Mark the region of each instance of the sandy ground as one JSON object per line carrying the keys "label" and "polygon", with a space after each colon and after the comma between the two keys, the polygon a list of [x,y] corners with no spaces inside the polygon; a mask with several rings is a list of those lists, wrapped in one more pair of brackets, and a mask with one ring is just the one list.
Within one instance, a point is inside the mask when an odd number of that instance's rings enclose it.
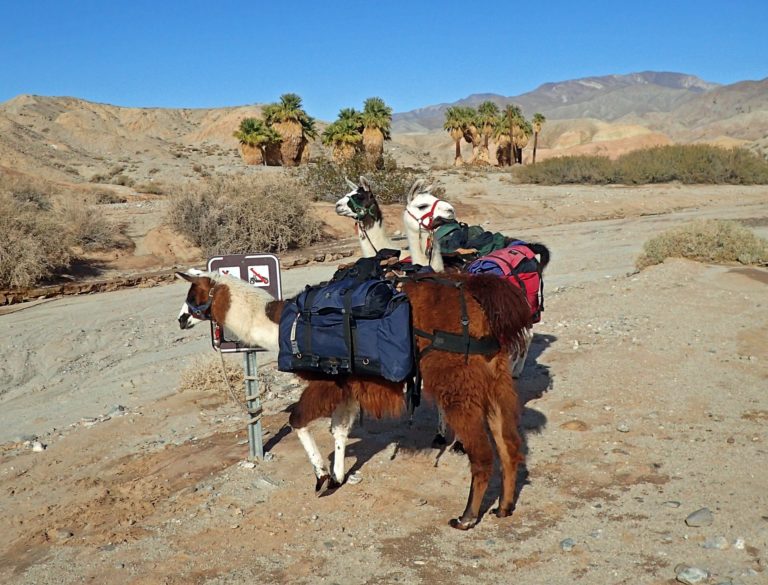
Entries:
{"label": "sandy ground", "polygon": [[[528,474],[514,516],[500,521],[490,513],[468,534],[452,530],[446,522],[462,510],[470,481],[466,457],[429,448],[436,416],[430,405],[419,410],[413,422],[364,420],[350,441],[347,464],[363,481],[316,499],[311,468],[294,434],[289,432],[285,409],[301,392],[290,376],[273,374],[273,355],[258,357],[270,386],[265,389],[265,439],[271,459],[247,468],[244,416],[226,396],[198,391],[177,392],[182,370],[211,352],[205,325],[181,332],[174,321],[187,287],[181,284],[59,299],[28,306],[0,317],[4,360],[0,366],[0,582],[11,584],[128,583],[132,584],[317,583],[499,583],[672,584],[682,564],[708,571],[707,583],[760,584],[768,582],[768,398],[768,270],[674,260],[636,274],[632,265],[644,241],[661,230],[696,217],[739,218],[768,237],[768,191],[764,188],[659,186],[636,188],[519,187],[505,184],[501,175],[482,177],[449,173],[443,181],[462,218],[549,245],[554,257],[546,273],[546,310],[517,391],[523,401]],[[284,289],[288,294],[330,275],[335,267],[327,263],[284,271]],[[713,513],[710,525],[687,526],[686,516],[705,506]],[[325,422],[315,425],[321,449],[330,454],[332,442]],[[485,501],[489,509],[500,488],[496,477]],[[397,211],[388,209],[388,221],[396,227]]]}

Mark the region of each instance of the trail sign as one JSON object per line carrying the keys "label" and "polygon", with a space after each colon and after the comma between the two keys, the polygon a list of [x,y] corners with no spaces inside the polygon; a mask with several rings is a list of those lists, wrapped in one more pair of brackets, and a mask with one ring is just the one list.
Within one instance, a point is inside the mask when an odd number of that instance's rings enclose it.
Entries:
{"label": "trail sign", "polygon": [[[278,300],[282,299],[281,279],[279,261],[275,255],[269,254],[238,254],[232,255],[215,256],[209,259],[207,265],[208,271],[226,275],[241,279],[256,287],[261,288]],[[242,342],[231,332],[222,326],[216,325],[211,322],[212,346],[222,352],[228,352],[263,351],[263,348],[248,346]]]}

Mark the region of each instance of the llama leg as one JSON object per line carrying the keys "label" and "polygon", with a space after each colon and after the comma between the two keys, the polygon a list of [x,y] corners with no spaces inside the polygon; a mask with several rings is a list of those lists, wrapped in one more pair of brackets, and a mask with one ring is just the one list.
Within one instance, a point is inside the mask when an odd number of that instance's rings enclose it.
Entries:
{"label": "llama leg", "polygon": [[314,439],[310,433],[307,427],[296,429],[298,437],[308,456],[313,467],[315,475],[317,479],[316,484],[315,491],[319,492],[330,478],[324,459],[321,454]]}
{"label": "llama leg", "polygon": [[493,467],[493,450],[485,428],[482,412],[479,408],[453,408],[445,411],[449,424],[459,433],[463,439],[464,448],[470,461],[472,477],[468,499],[466,507],[461,517],[450,521],[451,527],[463,530],[468,530],[477,524],[479,517],[481,504],[487,488]]}
{"label": "llama leg", "polygon": [[445,419],[442,409],[443,408],[437,407],[438,421],[438,425],[437,432],[434,438],[433,438],[431,446],[436,449],[444,447],[447,443],[446,437],[447,435],[447,427]]}
{"label": "llama leg", "polygon": [[525,345],[523,352],[511,361],[510,366],[512,374],[512,377],[516,379],[520,377],[524,368],[531,342],[533,337],[533,333],[531,328],[527,328],[524,333]]}
{"label": "llama leg", "polygon": [[497,402],[492,409],[488,419],[488,425],[493,436],[499,458],[502,475],[502,490],[499,500],[499,506],[495,513],[499,517],[505,517],[512,514],[515,504],[516,485],[518,465],[525,459],[521,451],[522,441],[517,429],[519,414],[516,395],[507,385],[497,385],[498,389],[496,393]]}
{"label": "llama leg", "polygon": [[345,482],[345,452],[347,439],[356,417],[359,410],[359,405],[356,400],[351,399],[337,406],[332,416],[331,431],[334,437],[335,447],[334,455],[333,472],[329,485],[329,489],[338,487]]}
{"label": "llama leg", "polygon": [[331,416],[339,405],[345,402],[344,390],[335,381],[321,380],[310,380],[302,394],[297,404],[294,405],[289,418],[289,424],[294,428],[312,464],[317,479],[315,488],[315,492],[320,492],[330,477],[325,461],[308,429],[309,423],[318,418]]}

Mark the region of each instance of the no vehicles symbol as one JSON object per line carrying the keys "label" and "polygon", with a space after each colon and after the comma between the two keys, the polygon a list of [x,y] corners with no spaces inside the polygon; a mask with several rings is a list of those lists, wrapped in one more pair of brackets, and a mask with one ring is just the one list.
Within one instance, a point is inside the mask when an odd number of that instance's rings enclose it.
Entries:
{"label": "no vehicles symbol", "polygon": [[270,282],[269,266],[265,265],[248,266],[248,281],[251,285],[259,287],[269,287]]}

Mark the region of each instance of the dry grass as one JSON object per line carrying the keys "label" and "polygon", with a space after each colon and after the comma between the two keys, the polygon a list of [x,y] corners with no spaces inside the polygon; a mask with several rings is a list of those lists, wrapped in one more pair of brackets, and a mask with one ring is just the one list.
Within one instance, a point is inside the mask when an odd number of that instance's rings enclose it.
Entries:
{"label": "dry grass", "polygon": [[645,243],[642,254],[637,258],[636,267],[640,269],[663,262],[667,257],[679,257],[704,262],[717,263],[768,264],[768,241],[758,237],[750,230],[737,222],[722,220],[700,220],[668,230]]}
{"label": "dry grass", "polygon": [[[211,393],[229,399],[230,395],[222,367],[220,355],[209,352],[197,357],[181,374],[178,391],[193,391]],[[225,359],[225,369],[227,378],[233,389],[241,394],[244,387],[244,373],[242,363],[235,364]]]}
{"label": "dry grass", "polygon": [[186,236],[209,255],[226,253],[283,252],[289,249],[304,247],[319,240],[322,236],[320,225],[307,211],[310,201],[298,182],[282,175],[268,176],[259,173],[246,176],[215,176],[201,182],[181,188],[172,198],[167,221],[177,231]]}

